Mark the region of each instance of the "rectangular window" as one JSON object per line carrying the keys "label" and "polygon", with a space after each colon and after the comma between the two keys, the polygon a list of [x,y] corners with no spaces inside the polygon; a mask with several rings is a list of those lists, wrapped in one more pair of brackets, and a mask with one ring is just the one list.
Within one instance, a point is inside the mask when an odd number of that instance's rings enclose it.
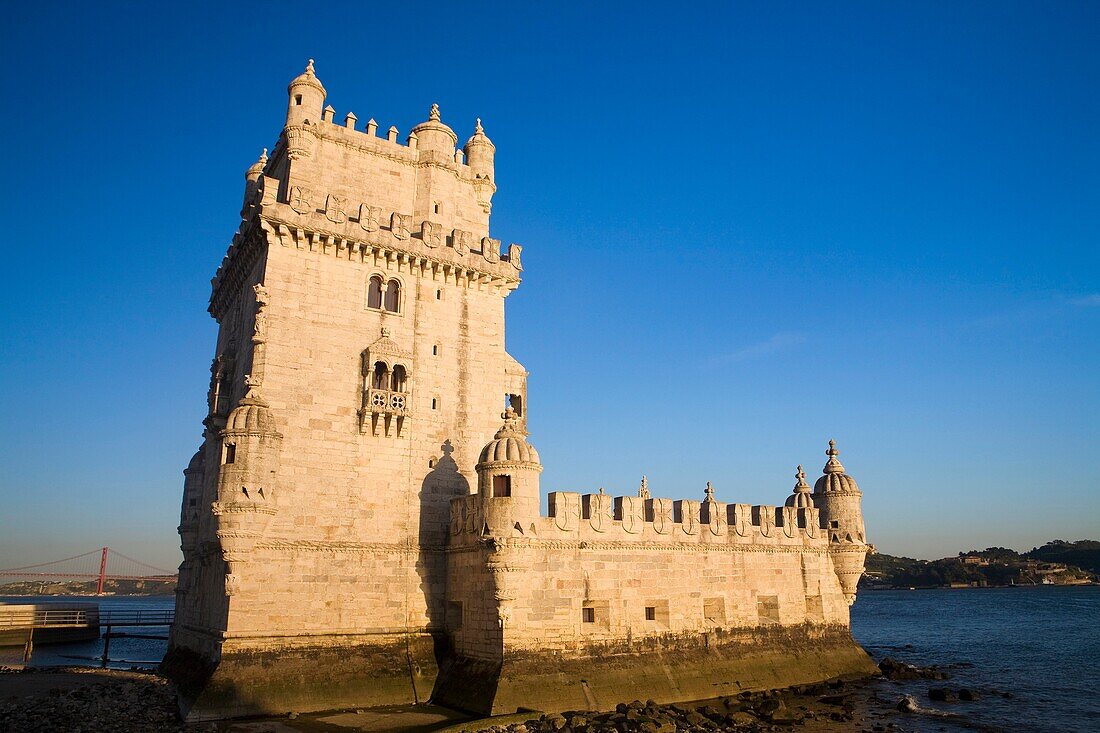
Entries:
{"label": "rectangular window", "polygon": [[824,622],[824,611],[822,597],[819,595],[806,597],[807,615],[806,620],[812,623],[820,623]]}
{"label": "rectangular window", "polygon": [[492,488],[493,490],[492,497],[511,497],[511,480],[509,475],[500,475],[493,477]]}
{"label": "rectangular window", "polygon": [[231,443],[227,443],[225,446],[224,464],[231,464],[235,462],[235,458],[236,448],[235,444]]}
{"label": "rectangular window", "polygon": [[724,627],[726,624],[726,620],[724,599],[720,597],[704,599],[703,608],[704,621],[705,625],[711,628]]}
{"label": "rectangular window", "polygon": [[779,610],[779,604],[777,596],[757,596],[758,623],[763,624],[780,623]]}
{"label": "rectangular window", "polygon": [[610,627],[609,619],[610,615],[609,611],[610,607],[609,601],[582,601],[582,623],[581,628],[584,633],[593,632],[598,633],[602,631],[607,631]]}
{"label": "rectangular window", "polygon": [[463,604],[458,601],[449,601],[447,604],[445,618],[445,629],[450,632],[455,632],[461,629],[463,625]]}
{"label": "rectangular window", "polygon": [[668,629],[670,620],[669,605],[669,600],[645,600],[644,616],[646,621],[651,623],[650,629],[655,628],[663,630]]}

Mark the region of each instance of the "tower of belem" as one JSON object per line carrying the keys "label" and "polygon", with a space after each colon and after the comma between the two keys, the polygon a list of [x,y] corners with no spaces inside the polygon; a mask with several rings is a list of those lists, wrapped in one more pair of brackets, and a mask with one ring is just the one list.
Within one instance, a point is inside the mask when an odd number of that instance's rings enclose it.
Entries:
{"label": "tower of belem", "polygon": [[521,246],[491,238],[489,220],[495,187],[494,146],[478,120],[463,147],[436,107],[405,136],[348,112],[339,123],[311,63],[289,86],[285,125],[271,154],[264,153],[246,172],[241,224],[213,281],[209,310],[219,325],[202,443],[185,471],[177,613],[164,668],[178,685],[182,711],[191,719],[433,701],[478,713],[610,707],[624,699],[684,700],[870,672],[874,665],[850,637],[848,613],[867,552],[858,488],[830,442],[827,465],[811,492],[800,465],[794,490],[783,506],[724,503],[709,483],[699,500],[654,498],[646,481],[630,496],[550,491],[546,517],[540,512],[540,457],[527,438],[526,370],[505,351],[504,301],[522,279]]}

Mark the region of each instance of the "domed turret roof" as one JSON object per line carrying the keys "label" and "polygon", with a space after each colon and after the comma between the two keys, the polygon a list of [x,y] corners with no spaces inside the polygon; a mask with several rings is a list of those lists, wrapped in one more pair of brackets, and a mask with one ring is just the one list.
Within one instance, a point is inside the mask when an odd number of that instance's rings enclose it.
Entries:
{"label": "domed turret roof", "polygon": [[823,470],[824,475],[815,482],[814,493],[820,494],[829,493],[837,493],[860,494],[860,490],[854,478],[846,474],[843,466],[838,459],[839,452],[836,448],[836,440],[829,440],[829,448],[826,452],[829,458]]}
{"label": "domed turret roof", "polygon": [[254,181],[258,179],[262,172],[268,161],[267,148],[263,148],[262,154],[257,161],[248,168],[245,175],[247,180]]}
{"label": "domed turret roof", "polygon": [[495,150],[495,146],[485,133],[482,124],[481,119],[477,117],[474,134],[470,137],[466,143],[466,147],[473,145],[488,145]]}
{"label": "domed turret roof", "polygon": [[806,481],[806,477],[802,465],[798,465],[796,475],[797,479],[793,493],[786,501],[785,505],[789,507],[806,508],[812,508],[814,505],[812,500],[810,487]]}
{"label": "domed turret roof", "polygon": [[438,104],[432,104],[428,120],[419,124],[412,128],[411,133],[417,135],[418,138],[422,138],[425,132],[429,133],[436,132],[441,133],[448,137],[452,148],[456,145],[458,140],[457,136],[451,128],[440,121],[440,113]]}
{"label": "domed turret roof", "polygon": [[303,85],[310,86],[320,91],[323,96],[327,96],[327,92],[315,74],[314,69],[314,60],[310,58],[304,72],[291,81],[288,87],[288,93],[291,93],[295,87]]}
{"label": "domed turret roof", "polygon": [[505,421],[503,426],[498,430],[493,439],[483,449],[479,458],[479,465],[499,462],[540,464],[539,456],[535,448],[526,441],[526,434],[519,426],[519,421],[513,409],[509,408],[503,415]]}
{"label": "domed turret roof", "polygon": [[251,387],[245,396],[228,416],[225,431],[227,433],[235,432],[246,433],[262,433],[277,434],[274,418],[271,409],[255,387]]}

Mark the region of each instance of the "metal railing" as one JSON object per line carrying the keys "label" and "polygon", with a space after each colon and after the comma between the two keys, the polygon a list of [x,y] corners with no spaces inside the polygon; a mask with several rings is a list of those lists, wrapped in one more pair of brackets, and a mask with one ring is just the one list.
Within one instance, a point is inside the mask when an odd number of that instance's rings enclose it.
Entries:
{"label": "metal railing", "polygon": [[54,628],[85,627],[99,625],[99,609],[35,609],[29,608],[23,609],[15,608],[0,613],[0,629]]}

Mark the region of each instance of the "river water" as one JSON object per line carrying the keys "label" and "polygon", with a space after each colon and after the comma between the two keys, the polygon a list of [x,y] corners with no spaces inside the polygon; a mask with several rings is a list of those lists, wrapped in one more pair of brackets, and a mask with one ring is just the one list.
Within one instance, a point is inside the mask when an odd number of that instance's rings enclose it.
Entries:
{"label": "river water", "polygon": [[[1089,733],[1100,731],[1100,586],[1055,587],[1041,586],[1022,588],[861,592],[852,612],[853,634],[877,661],[887,656],[912,664],[944,666],[953,677],[945,682],[873,682],[875,691],[886,700],[895,701],[905,694],[916,696],[922,706],[959,717],[906,718],[905,728],[932,731],[1025,731],[1039,733]],[[174,597],[81,597],[0,597],[0,602],[99,602],[101,610],[171,610]],[[110,652],[112,667],[155,666],[166,650],[165,640],[112,639]],[[102,641],[35,647],[33,665],[96,664],[102,653]],[[981,692],[981,701],[934,705],[926,698],[928,686],[968,687]],[[0,648],[0,663],[16,658],[18,650]],[[138,633],[166,634],[167,629],[132,629]]]}

